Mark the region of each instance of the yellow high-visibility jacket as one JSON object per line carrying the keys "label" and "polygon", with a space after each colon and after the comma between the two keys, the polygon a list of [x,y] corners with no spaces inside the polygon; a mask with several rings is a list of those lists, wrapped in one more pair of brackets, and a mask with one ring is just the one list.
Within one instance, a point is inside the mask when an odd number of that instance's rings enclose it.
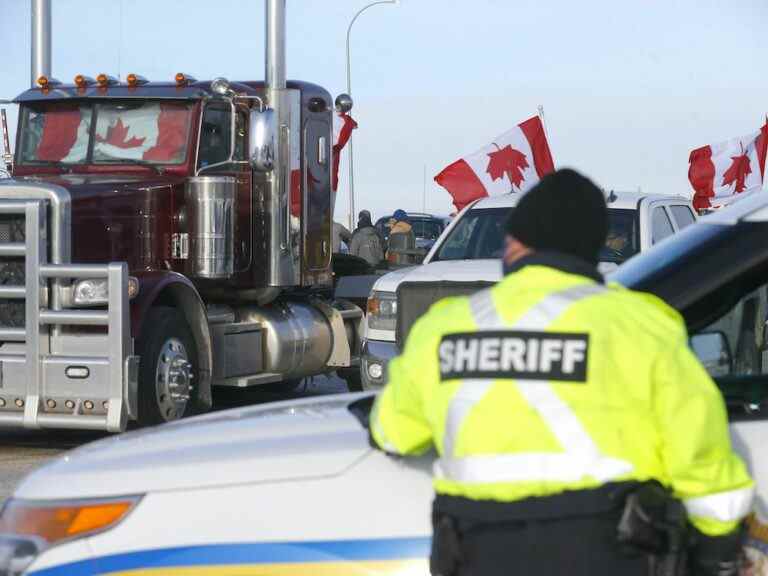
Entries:
{"label": "yellow high-visibility jacket", "polygon": [[614,285],[606,286],[585,276],[534,263],[506,277],[500,284],[469,297],[450,298],[437,303],[413,326],[402,354],[389,364],[389,382],[377,399],[371,415],[372,438],[385,450],[405,455],[422,453],[434,445],[438,453],[434,483],[436,492],[479,500],[509,501],[599,486],[607,482],[657,479],[683,500],[693,525],[712,537],[732,531],[750,510],[755,488],[743,462],[731,449],[726,412],[720,392],[688,347],[686,328],[679,314],[656,297]]}

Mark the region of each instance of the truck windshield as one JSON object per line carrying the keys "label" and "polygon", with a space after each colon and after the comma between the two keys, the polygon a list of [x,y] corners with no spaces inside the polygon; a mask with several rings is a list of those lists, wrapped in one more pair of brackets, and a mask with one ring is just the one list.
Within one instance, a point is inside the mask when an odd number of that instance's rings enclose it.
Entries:
{"label": "truck windshield", "polygon": [[608,235],[605,245],[601,249],[599,258],[601,262],[622,263],[639,252],[639,235],[637,223],[637,211],[630,209],[608,209]]}
{"label": "truck windshield", "polygon": [[19,163],[29,165],[56,164],[115,164],[124,163],[179,164],[186,160],[192,104],[184,102],[131,101],[121,102],[110,101],[96,104],[83,102],[49,103],[25,105],[22,112]]}
{"label": "truck windshield", "polygon": [[[444,240],[432,261],[443,260],[499,259],[503,253],[506,220],[512,208],[472,209],[464,215]],[[629,209],[609,209],[608,238],[600,253],[600,261],[621,263],[640,251],[636,211]]]}

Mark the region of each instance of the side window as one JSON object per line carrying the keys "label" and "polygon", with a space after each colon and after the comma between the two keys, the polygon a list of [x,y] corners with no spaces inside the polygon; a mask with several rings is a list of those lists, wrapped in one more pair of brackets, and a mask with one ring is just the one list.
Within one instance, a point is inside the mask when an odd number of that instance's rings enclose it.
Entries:
{"label": "side window", "polygon": [[675,205],[670,207],[673,216],[680,230],[694,223],[696,221],[692,211],[688,206],[682,205]]}
{"label": "side window", "polygon": [[761,385],[768,374],[768,334],[766,323],[768,319],[768,285],[764,284],[757,289],[743,297],[721,318],[691,336],[690,343],[692,349],[710,375],[715,378],[726,400],[731,416],[739,418],[750,417],[765,418],[768,413],[768,387]]}
{"label": "side window", "polygon": [[674,232],[672,225],[666,212],[662,207],[657,207],[653,209],[652,216],[652,244],[654,244],[673,234]]}
{"label": "side window", "polygon": [[[216,103],[207,105],[203,113],[203,119],[201,127],[198,166],[203,167],[225,161],[229,158],[231,142],[231,108],[225,104]],[[243,111],[237,113],[236,124],[235,147],[234,160],[244,160],[246,152],[246,135],[247,117]]]}

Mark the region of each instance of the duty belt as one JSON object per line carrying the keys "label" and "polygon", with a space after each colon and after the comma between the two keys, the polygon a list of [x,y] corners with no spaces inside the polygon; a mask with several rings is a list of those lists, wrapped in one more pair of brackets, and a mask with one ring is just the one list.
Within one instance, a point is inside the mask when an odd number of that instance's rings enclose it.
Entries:
{"label": "duty belt", "polygon": [[441,494],[436,495],[433,508],[435,515],[445,515],[468,522],[489,523],[531,520],[561,519],[571,517],[595,515],[621,508],[624,504],[626,495],[638,487],[637,481],[608,483],[593,489],[568,490],[557,494],[539,497],[531,497],[516,501],[506,502],[491,500],[473,500],[468,498]]}

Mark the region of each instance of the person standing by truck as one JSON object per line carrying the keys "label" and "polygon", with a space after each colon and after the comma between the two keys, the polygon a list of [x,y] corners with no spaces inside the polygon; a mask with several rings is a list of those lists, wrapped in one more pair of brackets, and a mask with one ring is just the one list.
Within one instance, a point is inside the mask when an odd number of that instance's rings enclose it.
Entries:
{"label": "person standing by truck", "polygon": [[608,232],[605,197],[590,180],[568,169],[547,176],[522,198],[508,220],[504,264],[505,278],[494,287],[466,297],[443,300],[418,321],[409,334],[403,354],[389,364],[389,380],[371,412],[371,437],[386,452],[405,455],[422,453],[434,445],[438,453],[434,483],[432,573],[444,576],[530,574],[603,574],[642,575],[668,550],[640,548],[634,529],[623,541],[640,549],[629,555],[620,548],[617,535],[620,518],[635,517],[637,497],[651,486],[664,486],[665,506],[685,509],[692,534],[691,573],[697,575],[737,575],[742,542],[740,524],[751,508],[754,486],[742,460],[731,450],[724,402],[717,388],[688,347],[686,329],[679,314],[656,297],[605,284],[595,265]]}
{"label": "person standing by truck", "polygon": [[408,219],[407,213],[402,209],[398,209],[394,213],[392,218],[389,223],[390,227],[387,250],[387,261],[393,264],[408,264],[412,262],[412,256],[411,252],[415,250],[416,246],[415,234],[411,225]]}
{"label": "person standing by truck", "polygon": [[349,253],[364,259],[370,266],[375,268],[384,258],[383,242],[372,222],[371,213],[367,210],[363,210],[359,213],[358,224],[350,240]]}

